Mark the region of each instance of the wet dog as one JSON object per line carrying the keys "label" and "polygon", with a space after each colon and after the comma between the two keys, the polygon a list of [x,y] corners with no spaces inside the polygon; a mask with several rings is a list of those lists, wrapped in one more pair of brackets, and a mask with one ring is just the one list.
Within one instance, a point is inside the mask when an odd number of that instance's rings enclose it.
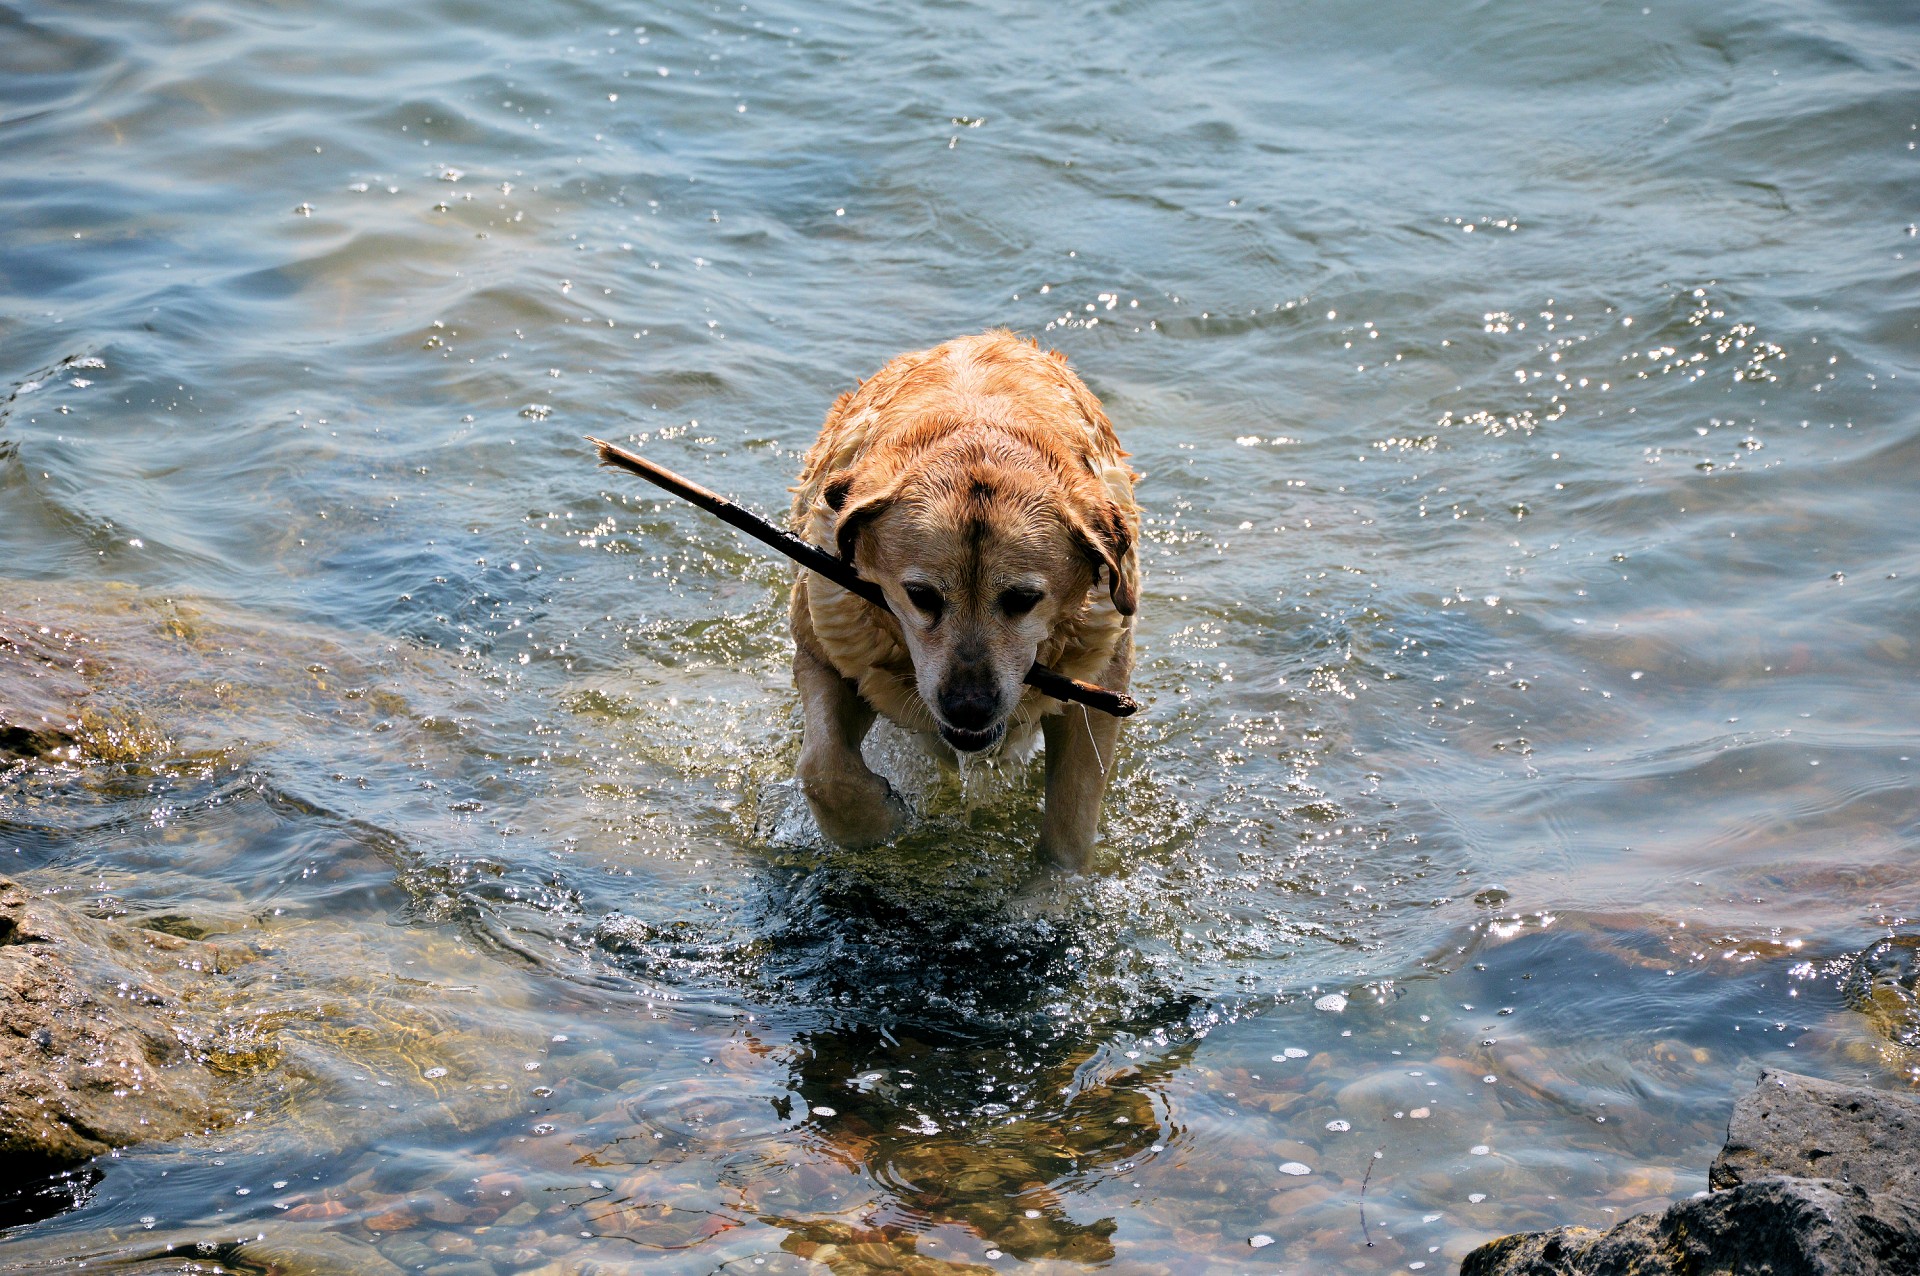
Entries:
{"label": "wet dog", "polygon": [[801,536],[837,554],[885,592],[891,612],[879,609],[814,573],[798,573],[791,600],[795,679],[804,704],[804,739],[797,773],[823,833],[842,844],[869,844],[894,835],[903,816],[887,782],[865,764],[859,746],[878,712],[908,730],[928,733],[959,754],[1030,750],[1036,729],[1046,742],[1046,805],[1039,842],[1054,861],[1078,871],[1088,864],[1119,727],[1118,719],[1044,696],[1022,682],[1036,658],[1069,676],[1124,691],[1131,671],[1139,578],[1134,474],[1101,405],[1060,356],[999,330],[899,356],[832,406],[795,489],[790,526]]}

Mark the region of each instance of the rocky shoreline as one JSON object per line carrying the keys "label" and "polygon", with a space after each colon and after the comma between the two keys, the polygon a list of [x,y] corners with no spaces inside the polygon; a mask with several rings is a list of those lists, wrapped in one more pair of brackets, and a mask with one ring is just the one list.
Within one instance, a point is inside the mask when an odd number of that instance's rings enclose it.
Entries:
{"label": "rocky shoreline", "polygon": [[219,946],[94,920],[75,910],[32,896],[20,885],[0,876],[0,1161],[50,1170],[71,1166],[133,1143],[179,1137],[210,1125],[212,1074],[187,1043],[179,992],[171,984],[215,975],[226,959]]}
{"label": "rocky shoreline", "polygon": [[1500,1238],[1467,1254],[1460,1276],[1705,1276],[1710,1273],[1750,1273],[1761,1276],[1909,1276],[1920,1271],[1920,1100],[1768,1069],[1733,1111],[1726,1144],[1709,1171],[1709,1191],[1665,1209],[1627,1219],[1606,1233],[1573,1226]]}

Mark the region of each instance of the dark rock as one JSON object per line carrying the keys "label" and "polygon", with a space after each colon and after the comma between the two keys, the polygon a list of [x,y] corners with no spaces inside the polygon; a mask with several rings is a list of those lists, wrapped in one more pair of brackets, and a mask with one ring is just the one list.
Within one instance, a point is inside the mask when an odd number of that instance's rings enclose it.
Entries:
{"label": "dark rock", "polygon": [[1635,1216],[1603,1234],[1579,1227],[1510,1236],[1475,1249],[1463,1262],[1460,1276],[1706,1276],[1719,1273],[1762,1276],[1907,1276],[1920,1271],[1920,1202],[1896,1194],[1872,1195],[1859,1187],[1828,1180],[1774,1177],[1682,1202],[1661,1213]]}
{"label": "dark rock", "polygon": [[1920,1144],[1920,1102],[1901,1096],[1768,1070],[1754,1093],[1741,1098],[1730,1123],[1729,1141],[1712,1167],[1710,1183],[1716,1191],[1626,1220],[1606,1233],[1573,1227],[1506,1237],[1473,1250],[1462,1263],[1461,1276],[1884,1276],[1920,1274],[1920,1173],[1912,1162]]}
{"label": "dark rock", "polygon": [[114,1148],[146,1140],[172,1138],[210,1124],[210,1075],[183,1042],[176,998],[157,975],[200,977],[197,972],[217,970],[222,957],[213,946],[96,921],[70,909],[34,897],[13,881],[0,877],[0,1164],[41,1170],[74,1165]]}
{"label": "dark rock", "polygon": [[1727,1142],[1708,1173],[1710,1188],[1731,1188],[1760,1178],[1780,1175],[1840,1180],[1874,1192],[1900,1191],[1920,1196],[1920,1101],[1901,1095],[1835,1083],[1770,1069],[1763,1071],[1755,1091],[1739,1100],[1730,1121]]}
{"label": "dark rock", "polygon": [[1920,934],[1889,935],[1846,959],[1842,990],[1848,1008],[1862,1015],[1873,1030],[1895,1046],[1905,1050],[1920,1049]]}

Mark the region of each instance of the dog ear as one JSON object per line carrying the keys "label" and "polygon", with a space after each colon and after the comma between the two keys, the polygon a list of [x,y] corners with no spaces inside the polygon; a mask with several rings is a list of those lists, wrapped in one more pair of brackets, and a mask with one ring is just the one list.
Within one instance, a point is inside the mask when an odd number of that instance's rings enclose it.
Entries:
{"label": "dog ear", "polygon": [[1122,615],[1132,615],[1136,612],[1138,587],[1137,574],[1129,560],[1133,539],[1131,530],[1118,505],[1111,501],[1103,501],[1084,517],[1076,517],[1072,524],[1073,535],[1095,567],[1097,583],[1100,568],[1104,567],[1108,576],[1110,596],[1115,607]]}
{"label": "dog ear", "polygon": [[863,527],[887,508],[895,497],[891,490],[885,490],[863,497],[847,506],[847,488],[842,488],[840,494],[840,516],[836,524],[836,541],[839,557],[849,565],[853,564],[859,534]]}
{"label": "dog ear", "polygon": [[837,512],[843,508],[855,477],[851,472],[844,471],[829,480],[822,490],[822,496],[828,507]]}

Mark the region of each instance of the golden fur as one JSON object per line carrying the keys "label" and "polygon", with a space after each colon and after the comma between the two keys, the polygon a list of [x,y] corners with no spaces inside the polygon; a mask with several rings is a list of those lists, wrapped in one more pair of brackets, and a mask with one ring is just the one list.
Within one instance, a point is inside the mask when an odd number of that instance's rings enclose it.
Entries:
{"label": "golden fur", "polygon": [[[910,730],[933,731],[942,726],[916,676],[916,651],[925,677],[935,676],[934,662],[952,657],[938,642],[939,616],[925,625],[899,592],[898,572],[943,556],[959,574],[989,572],[975,561],[992,553],[991,577],[965,586],[977,592],[1003,589],[1009,580],[1030,581],[1045,600],[1025,627],[1005,616],[968,650],[977,664],[982,642],[1001,665],[1036,658],[1073,678],[1123,681],[1131,668],[1132,617],[1139,585],[1134,472],[1097,400],[1059,355],[1004,331],[992,331],[897,357],[833,405],[794,490],[790,526],[808,541],[845,557],[888,590],[895,612],[908,616],[915,632],[904,635],[901,621],[813,573],[799,572],[793,587],[791,616],[803,695],[809,690],[801,665],[815,660],[852,685],[863,703]],[[1024,749],[1043,720],[1066,706],[1016,682],[1007,695],[1001,748]]]}

